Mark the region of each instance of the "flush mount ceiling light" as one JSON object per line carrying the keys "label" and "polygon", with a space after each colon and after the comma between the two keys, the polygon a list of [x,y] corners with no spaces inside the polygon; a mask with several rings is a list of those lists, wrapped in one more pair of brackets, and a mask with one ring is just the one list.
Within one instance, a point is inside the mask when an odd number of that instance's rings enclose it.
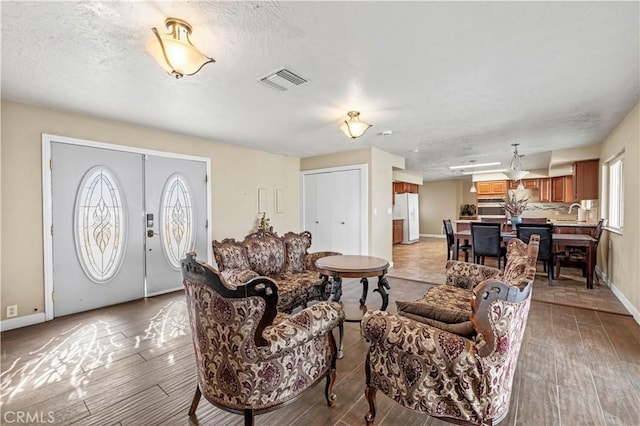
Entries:
{"label": "flush mount ceiling light", "polygon": [[348,113],[349,119],[344,121],[340,128],[343,132],[347,136],[352,139],[360,137],[364,135],[368,128],[372,127],[372,126],[360,120],[359,117],[360,113],[357,111],[349,111]]}
{"label": "flush mount ceiling light", "polygon": [[160,34],[155,27],[151,29],[155,36],[147,44],[147,49],[150,53],[167,73],[174,76],[178,79],[186,75],[188,76],[196,74],[202,67],[208,63],[216,62],[215,60],[204,55],[191,43],[189,36],[192,31],[191,25],[182,19],[174,18],[166,18],[165,24],[170,33]]}
{"label": "flush mount ceiling light", "polygon": [[509,180],[515,181],[520,180],[530,172],[522,169],[522,156],[518,154],[518,149],[516,148],[520,145],[516,143],[511,145],[514,146],[514,154],[509,167],[507,171],[504,173]]}
{"label": "flush mount ceiling light", "polygon": [[464,169],[468,167],[472,168],[476,167],[493,166],[499,165],[502,163],[498,162],[494,162],[482,163],[475,164],[475,160],[470,160],[471,164],[462,165],[454,166],[449,166],[449,169],[453,170],[458,169]]}

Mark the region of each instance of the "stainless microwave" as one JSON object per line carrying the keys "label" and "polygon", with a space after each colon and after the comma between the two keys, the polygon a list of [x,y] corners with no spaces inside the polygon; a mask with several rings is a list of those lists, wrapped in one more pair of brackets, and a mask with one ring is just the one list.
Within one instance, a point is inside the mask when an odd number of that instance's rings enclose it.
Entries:
{"label": "stainless microwave", "polygon": [[477,216],[505,216],[505,210],[502,205],[504,201],[502,198],[494,198],[490,199],[478,199],[477,210]]}

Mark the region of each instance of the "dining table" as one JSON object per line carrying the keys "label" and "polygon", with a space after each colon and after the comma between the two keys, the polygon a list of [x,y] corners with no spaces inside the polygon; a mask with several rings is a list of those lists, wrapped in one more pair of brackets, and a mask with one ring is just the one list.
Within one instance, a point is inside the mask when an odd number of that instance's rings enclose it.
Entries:
{"label": "dining table", "polygon": [[[586,284],[588,289],[593,289],[593,283],[596,260],[596,239],[590,235],[582,234],[575,234],[553,233],[552,236],[553,245],[585,247],[587,263],[586,268]],[[458,249],[460,245],[460,241],[464,240],[466,244],[472,241],[471,230],[462,230],[455,232],[456,244],[456,248],[453,259],[458,260]],[[501,231],[501,240],[505,242],[517,237],[515,231]]]}

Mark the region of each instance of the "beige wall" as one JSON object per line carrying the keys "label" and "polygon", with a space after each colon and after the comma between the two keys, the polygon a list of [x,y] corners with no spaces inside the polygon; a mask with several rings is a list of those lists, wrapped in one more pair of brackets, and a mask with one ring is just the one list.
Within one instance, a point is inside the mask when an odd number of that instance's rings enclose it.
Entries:
{"label": "beige wall", "polygon": [[[599,246],[598,265],[605,273],[614,286],[632,304],[637,314],[640,310],[640,252],[638,244],[640,240],[640,221],[638,217],[640,205],[640,106],[637,105],[607,138],[602,144],[600,153],[601,165],[608,159],[624,150],[624,229],[622,234],[605,231]],[[636,317],[636,321],[640,322],[640,318]]]}
{"label": "beige wall", "polygon": [[311,170],[352,165],[361,164],[367,164],[369,172],[368,183],[368,205],[369,209],[368,216],[369,227],[368,244],[369,255],[378,257],[392,261],[392,185],[393,169],[404,167],[404,159],[375,148],[364,148],[355,150],[301,159],[300,164],[300,171]]}
{"label": "beige wall", "polygon": [[466,203],[464,200],[468,199],[463,191],[469,192],[470,181],[462,180],[448,180],[444,181],[436,181],[426,182],[420,188],[420,234],[444,235],[443,228],[443,219],[457,220],[459,215],[461,205]]}
{"label": "beige wall", "polygon": [[[6,305],[18,304],[19,317],[44,310],[44,282],[42,216],[41,134],[45,133],[146,149],[206,157],[211,160],[211,175],[212,230],[214,239],[229,237],[241,238],[254,228],[257,222],[257,187],[266,187],[269,191],[268,215],[275,230],[280,233],[299,230],[299,159],[219,143],[203,139],[75,114],[2,101],[1,110],[2,129],[1,188],[2,197],[1,290],[1,315],[5,319]],[[274,214],[273,195],[275,187],[285,189],[285,208],[283,214]]]}

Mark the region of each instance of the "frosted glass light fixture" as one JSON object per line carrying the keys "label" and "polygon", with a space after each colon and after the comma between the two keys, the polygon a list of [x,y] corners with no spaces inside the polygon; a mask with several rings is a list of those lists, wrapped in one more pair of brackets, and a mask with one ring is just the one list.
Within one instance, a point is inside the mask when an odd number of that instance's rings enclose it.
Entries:
{"label": "frosted glass light fixture", "polygon": [[473,181],[469,191],[471,193],[476,193],[477,191],[476,186],[475,188],[475,184]]}
{"label": "frosted glass light fixture", "polygon": [[160,34],[155,27],[151,29],[155,36],[147,44],[147,49],[150,53],[167,73],[178,79],[185,75],[189,76],[195,74],[205,65],[216,61],[202,53],[191,43],[189,36],[192,31],[191,25],[182,19],[174,18],[166,18],[165,23],[166,27],[169,31],[169,33]]}
{"label": "frosted glass light fixture", "polygon": [[507,171],[504,173],[509,180],[515,181],[520,180],[530,172],[522,169],[522,162],[521,157],[518,153],[518,148],[519,144],[512,144],[514,147],[514,154],[509,167]]}
{"label": "frosted glass light fixture", "polygon": [[349,138],[354,139],[363,136],[368,129],[373,126],[364,122],[359,119],[360,112],[356,111],[349,111],[348,113],[349,119],[344,121],[340,128]]}

